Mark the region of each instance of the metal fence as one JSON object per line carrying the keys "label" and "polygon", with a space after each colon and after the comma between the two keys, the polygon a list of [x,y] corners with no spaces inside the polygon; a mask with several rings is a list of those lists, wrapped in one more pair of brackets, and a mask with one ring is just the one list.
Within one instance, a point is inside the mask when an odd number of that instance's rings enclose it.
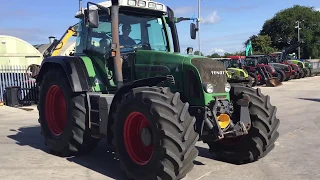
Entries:
{"label": "metal fence", "polygon": [[0,67],[0,102],[7,102],[7,98],[6,93],[9,88],[15,87],[19,87],[19,90],[17,96],[18,96],[19,104],[24,105],[30,105],[38,102],[38,92],[36,86],[35,79],[28,78],[31,73],[32,72],[27,72],[27,66],[11,65],[3,65],[1,66]]}
{"label": "metal fence", "polygon": [[313,70],[312,69],[313,74],[315,74],[319,75],[320,73],[320,59],[312,59],[308,60],[305,60],[305,62],[307,62],[311,63]]}

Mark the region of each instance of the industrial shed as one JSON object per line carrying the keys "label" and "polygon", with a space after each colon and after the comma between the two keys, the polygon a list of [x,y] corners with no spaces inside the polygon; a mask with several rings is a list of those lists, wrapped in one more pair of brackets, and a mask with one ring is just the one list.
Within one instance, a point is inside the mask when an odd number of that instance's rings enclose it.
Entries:
{"label": "industrial shed", "polygon": [[12,36],[2,35],[0,35],[0,66],[5,65],[19,65],[26,66],[32,64],[41,64],[43,57],[42,55],[35,47],[23,40]]}
{"label": "industrial shed", "polygon": [[[67,42],[61,49],[59,55],[60,56],[69,56],[71,52],[72,54],[74,51],[75,46],[75,42]],[[33,46],[42,54],[44,54],[47,49],[49,48],[51,44],[38,44]],[[61,45],[56,46],[59,48]]]}

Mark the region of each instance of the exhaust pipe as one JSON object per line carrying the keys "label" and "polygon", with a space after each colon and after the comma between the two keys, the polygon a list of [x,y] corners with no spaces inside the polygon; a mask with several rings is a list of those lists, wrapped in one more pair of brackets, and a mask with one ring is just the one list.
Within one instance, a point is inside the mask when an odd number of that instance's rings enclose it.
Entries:
{"label": "exhaust pipe", "polygon": [[119,88],[123,85],[123,81],[122,66],[120,54],[119,32],[119,16],[118,18],[119,10],[119,1],[117,0],[112,0],[111,14],[112,20],[112,50],[116,52],[115,56],[113,58],[114,62],[115,76],[115,80],[118,88]]}

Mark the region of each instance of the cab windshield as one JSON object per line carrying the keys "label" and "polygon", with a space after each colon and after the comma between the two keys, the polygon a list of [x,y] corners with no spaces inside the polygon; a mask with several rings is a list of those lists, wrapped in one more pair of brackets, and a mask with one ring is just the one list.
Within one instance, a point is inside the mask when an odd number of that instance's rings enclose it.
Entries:
{"label": "cab windshield", "polygon": [[257,64],[257,59],[253,58],[246,58],[245,61],[245,65],[248,66],[256,66]]}
{"label": "cab windshield", "polygon": [[[119,32],[120,48],[121,52],[133,51],[141,49],[145,50],[164,51],[170,51],[169,45],[166,34],[166,28],[165,23],[161,17],[156,17],[141,15],[140,16],[121,14],[120,12],[119,17]],[[97,28],[90,29],[88,33],[88,38],[87,49],[103,54],[109,53],[112,41],[111,17],[107,15],[99,15],[99,27]]]}
{"label": "cab windshield", "polygon": [[240,63],[239,65],[240,61],[238,60],[230,60],[230,67],[235,68],[240,68]]}

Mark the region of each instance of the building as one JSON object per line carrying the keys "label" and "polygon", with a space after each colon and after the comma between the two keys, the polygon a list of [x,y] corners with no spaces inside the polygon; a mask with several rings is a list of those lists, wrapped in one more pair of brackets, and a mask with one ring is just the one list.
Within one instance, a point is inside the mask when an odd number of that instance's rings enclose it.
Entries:
{"label": "building", "polygon": [[3,65],[15,65],[26,66],[32,64],[41,64],[42,60],[43,60],[43,56],[35,47],[23,40],[12,36],[2,35],[0,35],[0,67]]}

